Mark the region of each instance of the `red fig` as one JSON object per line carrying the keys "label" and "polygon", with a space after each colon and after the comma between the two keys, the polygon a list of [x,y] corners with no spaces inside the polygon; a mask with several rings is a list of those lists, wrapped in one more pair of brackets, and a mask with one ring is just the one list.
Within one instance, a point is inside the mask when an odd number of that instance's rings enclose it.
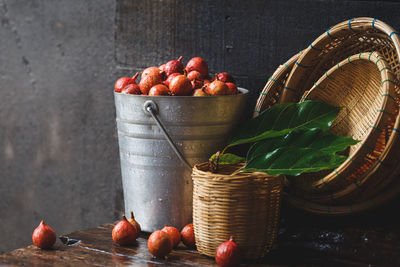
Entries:
{"label": "red fig", "polygon": [[143,76],[143,74],[139,83],[140,91],[143,93],[141,94],[147,95],[152,87],[157,84],[161,84],[162,83],[162,79],[160,75],[149,75],[151,74]]}
{"label": "red fig", "polygon": [[140,87],[135,83],[133,84],[129,84],[122,89],[121,93],[124,94],[134,94],[139,95],[141,94]]}
{"label": "red fig", "polygon": [[122,77],[117,80],[114,87],[115,92],[121,92],[123,88],[127,86],[129,84],[136,84],[136,78],[138,77],[139,73],[136,73],[132,78],[126,77]]}
{"label": "red fig", "polygon": [[193,81],[195,79],[199,80],[203,80],[203,78],[199,71],[193,70],[195,71],[192,71],[187,74],[187,78],[191,81]]}
{"label": "red fig", "polygon": [[166,63],[164,69],[165,72],[167,77],[173,73],[178,73],[183,74],[184,72],[184,68],[182,64],[182,56],[176,60],[172,60]]}
{"label": "red fig", "polygon": [[165,72],[165,68],[166,64],[163,64],[159,66],[159,68],[160,70]]}
{"label": "red fig", "polygon": [[170,74],[166,80],[164,82],[165,85],[169,87],[170,81],[171,83],[172,79],[179,75],[182,75],[179,73],[174,73]]}
{"label": "red fig", "polygon": [[189,61],[186,66],[186,71],[189,73],[194,70],[198,71],[202,76],[202,77],[206,77],[208,74],[208,66],[206,62],[203,58],[199,57],[195,57],[190,60]]}
{"label": "red fig", "polygon": [[242,259],[242,253],[238,245],[234,242],[233,237],[230,237],[229,241],[227,241],[218,246],[215,256],[216,263],[221,267],[228,267],[239,266]]}
{"label": "red fig", "polygon": [[228,87],[228,94],[232,95],[240,93],[239,92],[239,91],[237,87],[234,83],[227,82],[226,84]]}
{"label": "red fig", "polygon": [[192,85],[190,81],[186,76],[182,75],[178,75],[172,79],[169,85],[169,88],[172,94],[175,95],[182,96],[189,95],[191,94],[193,90]]}
{"label": "red fig", "polygon": [[163,77],[164,72],[158,68],[153,66],[154,67],[149,67],[145,69],[142,73],[142,79],[144,76],[151,75],[156,76],[160,76],[161,79]]}
{"label": "red fig", "polygon": [[138,235],[139,235],[141,231],[141,227],[139,223],[135,220],[134,215],[132,211],[130,211],[131,218],[127,220],[132,224],[132,225],[136,227]]}
{"label": "red fig", "polygon": [[172,241],[173,245],[173,247],[177,247],[181,240],[181,236],[179,230],[177,228],[170,226],[165,225],[165,227],[160,231],[166,232],[170,237]]}
{"label": "red fig", "polygon": [[112,237],[114,242],[120,245],[130,245],[134,244],[139,234],[136,228],[128,221],[124,215],[122,217],[122,221],[118,222],[115,226],[112,231]]}
{"label": "red fig", "polygon": [[230,73],[226,72],[222,72],[217,74],[217,79],[221,81],[226,83],[228,82],[235,83],[235,81],[233,77]]}
{"label": "red fig", "polygon": [[204,90],[204,88],[202,88],[194,90],[193,94],[191,95],[194,96],[208,96],[208,95]]}
{"label": "red fig", "polygon": [[56,235],[55,231],[42,220],[38,227],[34,230],[32,237],[32,242],[33,240],[34,245],[42,249],[48,249],[52,247],[56,241]]}
{"label": "red fig", "polygon": [[173,246],[172,240],[169,235],[165,232],[160,230],[157,230],[150,235],[147,243],[149,252],[153,255],[157,257],[164,257],[168,255],[172,250]]}
{"label": "red fig", "polygon": [[162,84],[157,84],[150,89],[149,94],[150,95],[154,96],[159,95],[169,95],[170,92],[169,91],[168,87]]}
{"label": "red fig", "polygon": [[205,90],[209,95],[224,95],[228,94],[229,89],[227,85],[225,83],[218,80],[216,80],[207,85],[207,86]]}
{"label": "red fig", "polygon": [[187,224],[181,231],[181,238],[184,245],[190,248],[194,248],[195,246],[195,238],[193,224]]}

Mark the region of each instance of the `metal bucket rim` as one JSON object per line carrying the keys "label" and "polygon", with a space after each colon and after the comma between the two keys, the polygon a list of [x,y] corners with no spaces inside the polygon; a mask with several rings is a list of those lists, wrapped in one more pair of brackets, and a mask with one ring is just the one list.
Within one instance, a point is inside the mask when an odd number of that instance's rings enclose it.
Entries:
{"label": "metal bucket rim", "polygon": [[[205,98],[210,98],[229,97],[234,97],[247,95],[249,94],[249,90],[246,89],[241,87],[238,87],[238,89],[241,93],[242,94],[230,95],[224,95],[206,96],[199,97],[197,96],[173,96],[174,100],[176,97],[177,99],[182,98],[190,98],[197,99],[207,97]],[[171,98],[171,96],[159,96],[161,95],[156,96],[142,95],[129,94],[125,94],[119,93],[114,91],[114,94],[118,94],[125,95],[129,97],[140,97],[159,98]]]}

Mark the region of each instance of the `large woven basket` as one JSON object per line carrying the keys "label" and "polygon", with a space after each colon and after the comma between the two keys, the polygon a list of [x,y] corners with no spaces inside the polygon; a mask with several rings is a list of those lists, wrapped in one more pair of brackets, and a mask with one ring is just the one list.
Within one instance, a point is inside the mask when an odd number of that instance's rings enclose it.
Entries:
{"label": "large woven basket", "polygon": [[282,176],[270,176],[264,173],[256,173],[236,172],[242,165],[221,165],[217,174],[210,172],[208,163],[203,163],[194,166],[192,176],[194,186],[193,191],[193,220],[197,249],[199,253],[214,257],[216,249],[220,244],[228,240],[230,236],[234,236],[235,240],[241,248],[248,259],[256,259],[264,257],[272,247],[277,235],[283,178]]}
{"label": "large woven basket", "polygon": [[260,112],[274,105],[279,103],[284,90],[285,83],[295,63],[300,56],[302,52],[300,52],[293,56],[286,62],[279,66],[272,76],[268,78],[268,80],[266,84],[261,92],[256,104],[253,116],[254,117],[258,116]]}
{"label": "large woven basket", "polygon": [[399,33],[385,23],[375,18],[357,18],[342,22],[329,29],[314,41],[309,47],[302,51],[302,54],[296,62],[285,84],[285,89],[281,97],[281,102],[295,102],[299,101],[304,92],[310,89],[314,83],[327,71],[340,62],[355,54],[362,52],[366,52],[377,51],[385,58],[391,68],[395,73],[398,79],[400,78],[400,67],[399,63],[400,47]]}
{"label": "large woven basket", "polygon": [[[390,68],[395,74],[394,83],[398,84],[400,73],[399,57],[400,45],[398,34],[394,29],[383,22],[372,18],[358,18],[340,23],[329,29],[300,54],[296,55],[297,59],[293,66],[289,66],[281,76],[285,82],[283,85],[268,81],[267,85],[278,88],[267,88],[272,92],[282,92],[272,97],[281,103],[291,101],[299,101],[305,91],[310,89],[319,78],[327,71],[341,61],[356,53],[378,51],[386,60]],[[380,143],[385,144],[384,148],[380,147],[380,156],[373,157],[372,164],[366,169],[361,170],[362,175],[354,176],[351,184],[344,188],[337,190],[329,190],[324,193],[326,179],[312,179],[314,191],[304,192],[304,184],[309,185],[310,180],[304,175],[288,194],[288,201],[298,208],[314,213],[328,215],[343,215],[368,210],[383,204],[396,196],[400,189],[399,175],[400,171],[400,159],[399,155],[400,145],[398,134],[400,127],[400,117],[397,112],[392,131],[388,130],[380,136]],[[255,116],[263,110],[263,106],[268,107],[271,97],[260,95],[256,107]],[[400,90],[396,85],[394,97],[399,105]],[[262,93],[269,94],[264,88]],[[276,79],[275,74],[270,78]],[[267,101],[266,105],[262,101]]]}
{"label": "large woven basket", "polygon": [[[323,75],[303,97],[302,101],[306,99],[325,102],[337,106],[343,107],[338,116],[331,126],[330,131],[341,136],[351,136],[360,142],[350,148],[349,157],[344,163],[329,174],[321,177],[319,173],[308,175],[298,179],[302,181],[302,189],[308,190],[304,186],[310,186],[309,190],[319,191],[313,194],[304,194],[304,196],[316,201],[329,202],[333,199],[337,201],[344,197],[348,197],[350,193],[364,185],[365,177],[377,162],[387,144],[386,136],[392,134],[397,107],[394,96],[395,92],[394,75],[382,57],[376,52],[370,53],[362,53],[352,56],[338,64]],[[304,183],[305,179],[309,179],[309,183]]]}

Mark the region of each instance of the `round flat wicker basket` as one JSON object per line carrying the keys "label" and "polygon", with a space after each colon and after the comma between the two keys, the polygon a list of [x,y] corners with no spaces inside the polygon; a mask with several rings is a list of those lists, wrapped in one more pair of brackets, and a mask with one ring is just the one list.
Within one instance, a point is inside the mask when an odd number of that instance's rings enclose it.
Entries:
{"label": "round flat wicker basket", "polygon": [[398,78],[400,78],[400,67],[399,63],[400,47],[399,33],[385,23],[374,18],[362,18],[357,18],[342,22],[329,29],[305,49],[295,64],[286,82],[284,90],[281,97],[281,102],[295,102],[299,101],[304,92],[312,87],[313,83],[319,79],[324,73],[340,62],[355,54],[362,52],[378,51],[385,59]]}
{"label": "round flat wicker basket", "polygon": [[[400,90],[398,86],[400,74],[399,56],[400,44],[397,32],[392,28],[383,22],[372,18],[358,18],[342,22],[331,28],[312,43],[309,47],[293,57],[283,70],[281,65],[267,83],[259,98],[255,109],[254,116],[276,102],[300,101],[305,91],[309,90],[327,71],[343,60],[347,60],[349,56],[363,52],[377,51],[385,60],[394,75],[392,79],[395,91],[392,95],[397,103],[394,117],[390,115],[387,120],[388,124],[384,127],[376,142],[370,149],[371,158],[364,158],[368,164],[354,172],[348,181],[342,176],[344,186],[336,188],[336,182],[341,179],[328,180],[324,178],[330,172],[320,173],[320,178],[303,176],[292,184],[287,198],[290,203],[299,208],[314,213],[328,215],[342,215],[365,211],[383,204],[396,196],[400,189],[400,182],[398,178],[400,171],[400,142],[398,136],[400,125],[400,118],[398,110]],[[284,81],[284,85],[273,81]],[[270,92],[275,92],[270,98]],[[369,73],[365,73],[366,78]]]}
{"label": "round flat wicker basket", "polygon": [[197,249],[199,253],[214,257],[216,249],[220,244],[228,240],[230,236],[234,236],[235,240],[239,245],[248,259],[256,259],[264,257],[271,249],[277,235],[283,180],[283,176],[270,176],[264,173],[257,173],[235,172],[243,165],[220,165],[218,173],[210,173],[208,163],[194,165],[192,176],[194,185],[193,192],[193,220]]}
{"label": "round flat wicker basket", "polygon": [[[337,201],[341,198],[346,196],[357,188],[363,186],[365,176],[377,162],[387,144],[385,136],[392,133],[396,111],[394,75],[382,57],[376,52],[370,53],[362,53],[352,56],[338,64],[323,75],[303,97],[303,101],[307,99],[326,102],[335,106],[343,107],[330,129],[333,133],[343,136],[351,136],[360,142],[350,148],[349,157],[344,163],[329,174],[321,177],[320,173],[307,174],[293,181],[300,180],[302,189],[318,191],[314,194],[303,194],[315,201],[329,202],[333,199]],[[320,191],[326,194],[319,195]],[[305,179],[310,180],[305,183]]]}
{"label": "round flat wicker basket", "polygon": [[259,113],[273,105],[280,103],[281,96],[284,90],[284,86],[287,78],[295,63],[300,56],[302,52],[300,52],[278,67],[276,71],[273,74],[268,80],[266,84],[261,92],[256,105],[253,115],[253,117],[259,116]]}

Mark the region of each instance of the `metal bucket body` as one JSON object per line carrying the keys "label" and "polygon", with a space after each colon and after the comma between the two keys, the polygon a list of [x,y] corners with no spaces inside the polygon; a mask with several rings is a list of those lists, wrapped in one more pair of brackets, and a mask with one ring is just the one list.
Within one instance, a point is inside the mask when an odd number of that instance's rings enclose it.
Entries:
{"label": "metal bucket body", "polygon": [[114,93],[118,134],[122,178],[124,194],[125,213],[134,212],[136,218],[140,223],[143,231],[150,232],[160,229],[166,224],[181,228],[192,221],[192,187],[191,170],[180,161],[154,120],[143,108],[143,104],[148,100],[154,101],[158,109],[157,114],[177,147],[191,165],[206,161],[214,153],[225,145],[229,134],[242,116],[246,104],[247,90],[239,89],[245,94],[227,96],[191,97],[181,96],[148,96]]}

